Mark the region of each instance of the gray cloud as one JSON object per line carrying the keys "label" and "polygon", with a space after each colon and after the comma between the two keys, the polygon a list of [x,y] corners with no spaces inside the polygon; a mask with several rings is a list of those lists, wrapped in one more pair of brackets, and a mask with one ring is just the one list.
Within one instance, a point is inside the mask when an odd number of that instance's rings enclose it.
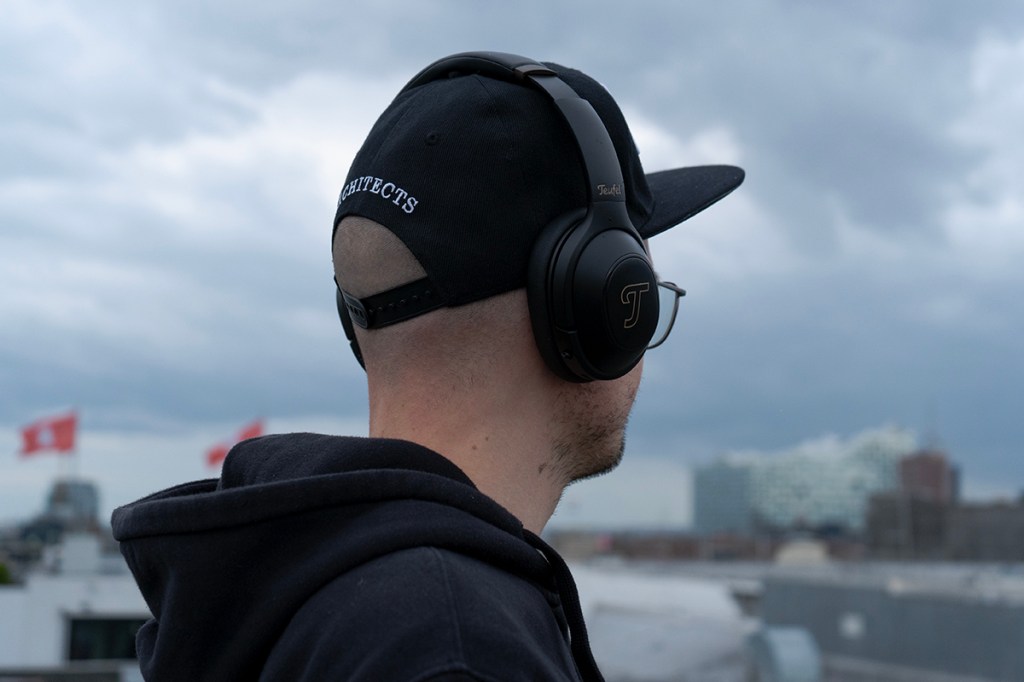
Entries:
{"label": "gray cloud", "polygon": [[[1013,3],[976,3],[968,7],[854,5],[787,2],[687,6],[665,1],[631,5],[527,2],[514,13],[497,4],[394,2],[351,6],[310,1],[297,3],[157,3],[133,7],[15,4],[0,31],[5,106],[0,113],[0,424],[13,428],[57,405],[79,405],[88,427],[116,430],[231,422],[256,416],[365,415],[362,379],[334,317],[328,239],[332,201],[359,137],[402,82],[431,60],[448,52],[489,46],[583,67],[603,81],[620,101],[689,151],[695,135],[718,130],[733,144],[749,179],[735,196],[653,246],[689,290],[676,338],[652,357],[631,430],[631,452],[698,461],[726,448],[779,448],[825,432],[851,433],[889,421],[939,433],[966,465],[968,475],[1018,486],[1024,476],[1008,452],[1023,436],[1018,421],[1023,365],[1014,344],[1024,326],[1015,256],[1024,252],[1010,204],[1024,141],[1014,131],[1022,111],[1011,85],[978,87],[979,45],[1024,45],[1024,10]],[[663,148],[644,149],[644,159],[676,158]],[[1011,78],[1014,52],[993,78]]]}

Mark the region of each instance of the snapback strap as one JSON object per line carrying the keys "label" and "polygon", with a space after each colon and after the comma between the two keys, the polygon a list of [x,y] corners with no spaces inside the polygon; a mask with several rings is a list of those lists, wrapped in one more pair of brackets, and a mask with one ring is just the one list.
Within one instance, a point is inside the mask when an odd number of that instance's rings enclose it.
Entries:
{"label": "snapback strap", "polygon": [[385,327],[442,307],[444,303],[437,293],[429,278],[423,278],[362,299],[339,289],[353,323],[364,329],[371,329]]}

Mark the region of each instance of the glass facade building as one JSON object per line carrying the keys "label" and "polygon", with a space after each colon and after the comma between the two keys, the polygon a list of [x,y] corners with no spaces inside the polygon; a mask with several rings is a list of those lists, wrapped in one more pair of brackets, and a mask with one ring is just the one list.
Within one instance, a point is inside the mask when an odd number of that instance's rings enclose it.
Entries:
{"label": "glass facade building", "polygon": [[864,432],[848,440],[828,437],[805,443],[786,451],[771,453],[746,452],[729,454],[694,472],[694,528],[699,534],[708,535],[727,533],[746,534],[773,529],[831,527],[856,532],[864,528],[869,499],[875,493],[897,490],[900,486],[900,461],[918,448],[913,433],[898,428],[884,428]]}

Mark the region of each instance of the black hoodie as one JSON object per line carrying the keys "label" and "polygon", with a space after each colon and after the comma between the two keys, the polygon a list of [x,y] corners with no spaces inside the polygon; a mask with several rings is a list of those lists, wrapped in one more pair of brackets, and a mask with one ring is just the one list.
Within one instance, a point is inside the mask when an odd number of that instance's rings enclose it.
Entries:
{"label": "black hoodie", "polygon": [[461,470],[437,453],[405,441],[294,434],[259,438],[236,445],[225,461],[221,477],[176,486],[113,511],[113,531],[154,617],[139,631],[136,647],[146,680],[601,680],[590,652],[575,586],[562,559],[507,511],[477,490]]}

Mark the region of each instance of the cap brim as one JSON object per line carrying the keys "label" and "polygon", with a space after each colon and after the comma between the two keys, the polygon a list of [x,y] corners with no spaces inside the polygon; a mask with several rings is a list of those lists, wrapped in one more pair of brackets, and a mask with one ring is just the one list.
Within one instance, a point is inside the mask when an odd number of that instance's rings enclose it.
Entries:
{"label": "cap brim", "polygon": [[745,173],[741,168],[724,165],[709,165],[674,169],[647,174],[646,178],[654,199],[654,209],[646,223],[637,229],[644,239],[654,236],[690,218],[728,195],[744,181]]}

